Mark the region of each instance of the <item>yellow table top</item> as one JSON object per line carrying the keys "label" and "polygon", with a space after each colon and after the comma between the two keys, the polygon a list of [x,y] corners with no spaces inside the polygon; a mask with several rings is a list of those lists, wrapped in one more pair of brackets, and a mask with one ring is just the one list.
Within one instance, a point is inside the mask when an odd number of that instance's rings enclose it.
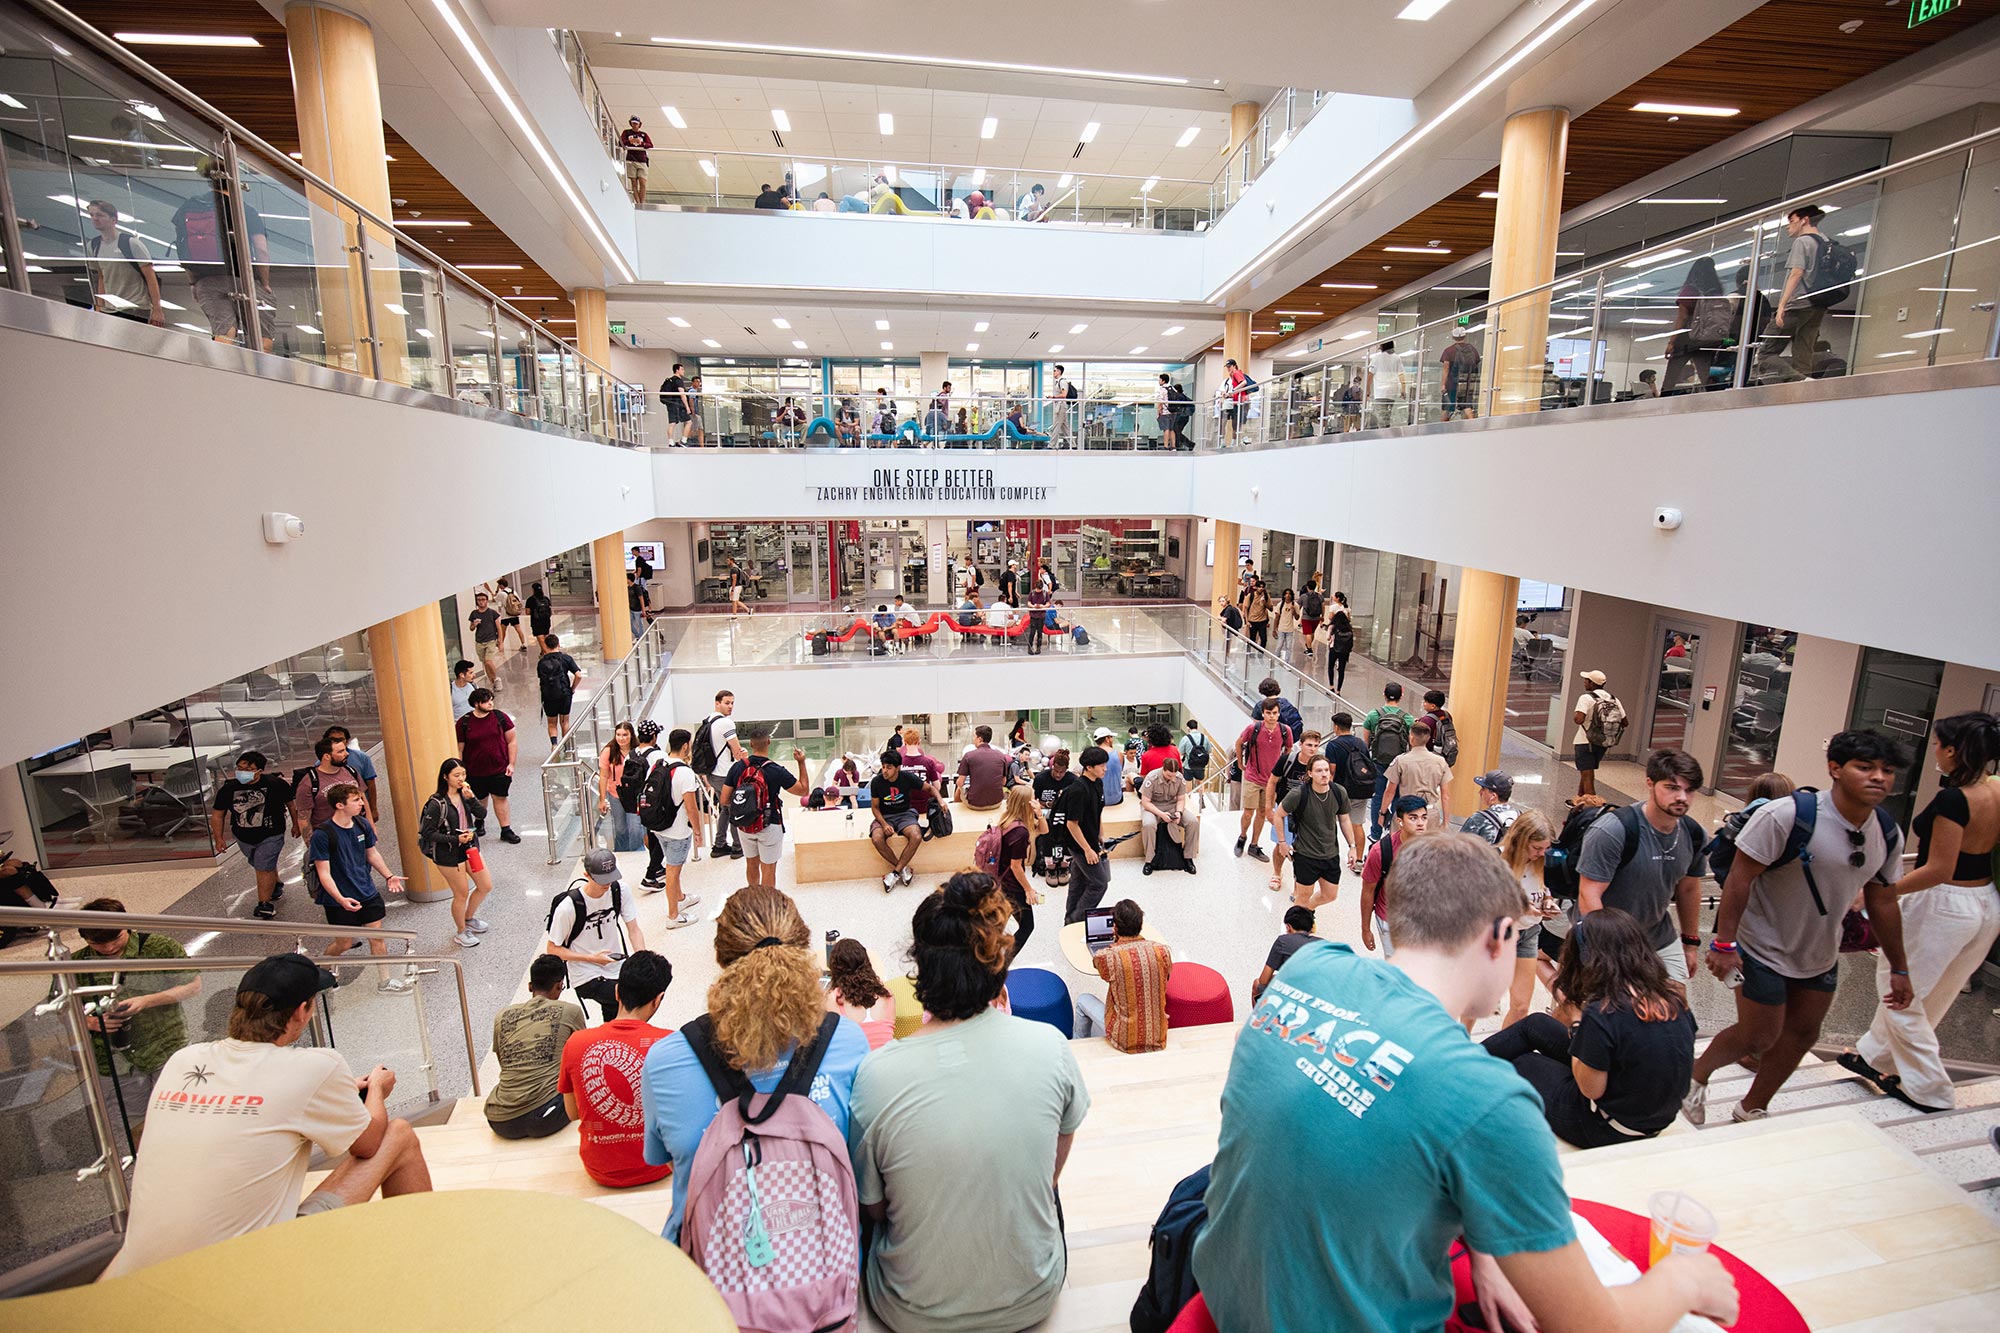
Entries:
{"label": "yellow table top", "polygon": [[[1094,978],[1098,976],[1085,940],[1085,922],[1077,921],[1063,926],[1059,933],[1060,944],[1065,958],[1072,968],[1078,972]],[[1162,944],[1168,943],[1153,932],[1153,928],[1149,925],[1142,928],[1141,937]]]}

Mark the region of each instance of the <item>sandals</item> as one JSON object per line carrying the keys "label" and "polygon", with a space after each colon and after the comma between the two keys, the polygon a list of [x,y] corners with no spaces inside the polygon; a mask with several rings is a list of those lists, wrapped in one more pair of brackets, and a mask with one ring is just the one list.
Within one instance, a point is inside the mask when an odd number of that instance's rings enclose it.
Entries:
{"label": "sandals", "polygon": [[1271,891],[1279,891],[1282,887],[1282,874],[1273,874],[1269,879],[1267,886]]}

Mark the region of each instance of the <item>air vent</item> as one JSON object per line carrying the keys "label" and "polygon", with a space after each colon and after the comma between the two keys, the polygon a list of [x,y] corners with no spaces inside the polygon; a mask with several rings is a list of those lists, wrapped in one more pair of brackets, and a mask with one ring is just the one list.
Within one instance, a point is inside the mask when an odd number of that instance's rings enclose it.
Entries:
{"label": "air vent", "polygon": [[754,328],[750,326],[743,326],[744,332],[754,337],[759,336],[758,331]]}
{"label": "air vent", "polygon": [[1033,331],[1028,336],[1028,340],[1033,340],[1039,337],[1038,331]]}
{"label": "air vent", "polygon": [[771,135],[776,146],[780,149],[784,149],[786,145],[780,134],[777,130],[773,129]]}

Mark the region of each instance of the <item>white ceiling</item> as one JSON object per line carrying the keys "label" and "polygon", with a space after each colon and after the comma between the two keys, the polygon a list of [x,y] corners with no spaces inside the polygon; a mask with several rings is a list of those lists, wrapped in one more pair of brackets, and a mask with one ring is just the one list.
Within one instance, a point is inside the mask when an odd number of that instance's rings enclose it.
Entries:
{"label": "white ceiling", "polygon": [[[1186,319],[1179,316],[1000,311],[983,312],[971,306],[942,309],[729,304],[670,303],[612,299],[607,314],[640,338],[641,346],[708,355],[901,358],[943,350],[954,360],[1140,359],[1172,362],[1196,356],[1221,336],[1221,319]],[[773,326],[775,317],[789,321],[789,331]],[[689,321],[685,330],[671,323],[672,316]],[[705,347],[705,337],[720,343],[718,350]],[[1079,322],[1088,326],[1081,334],[1069,332]],[[876,329],[878,319],[890,323],[887,332]],[[1164,330],[1177,324],[1182,332],[1170,335]],[[984,332],[974,331],[980,321],[990,325]]]}

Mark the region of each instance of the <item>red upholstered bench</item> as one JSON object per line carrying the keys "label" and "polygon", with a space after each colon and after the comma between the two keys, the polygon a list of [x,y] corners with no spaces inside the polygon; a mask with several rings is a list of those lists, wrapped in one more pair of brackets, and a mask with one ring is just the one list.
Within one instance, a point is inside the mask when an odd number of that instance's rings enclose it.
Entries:
{"label": "red upholstered bench", "polygon": [[1192,962],[1176,961],[1166,987],[1166,1009],[1169,1028],[1189,1027],[1233,1022],[1233,1004],[1226,979],[1214,969]]}
{"label": "red upholstered bench", "polygon": [[[1168,1333],[1219,1333],[1218,1327],[1210,1316],[1203,1297],[1199,1293],[1183,1309],[1169,1328]],[[1177,972],[1180,965],[1176,965]]]}

